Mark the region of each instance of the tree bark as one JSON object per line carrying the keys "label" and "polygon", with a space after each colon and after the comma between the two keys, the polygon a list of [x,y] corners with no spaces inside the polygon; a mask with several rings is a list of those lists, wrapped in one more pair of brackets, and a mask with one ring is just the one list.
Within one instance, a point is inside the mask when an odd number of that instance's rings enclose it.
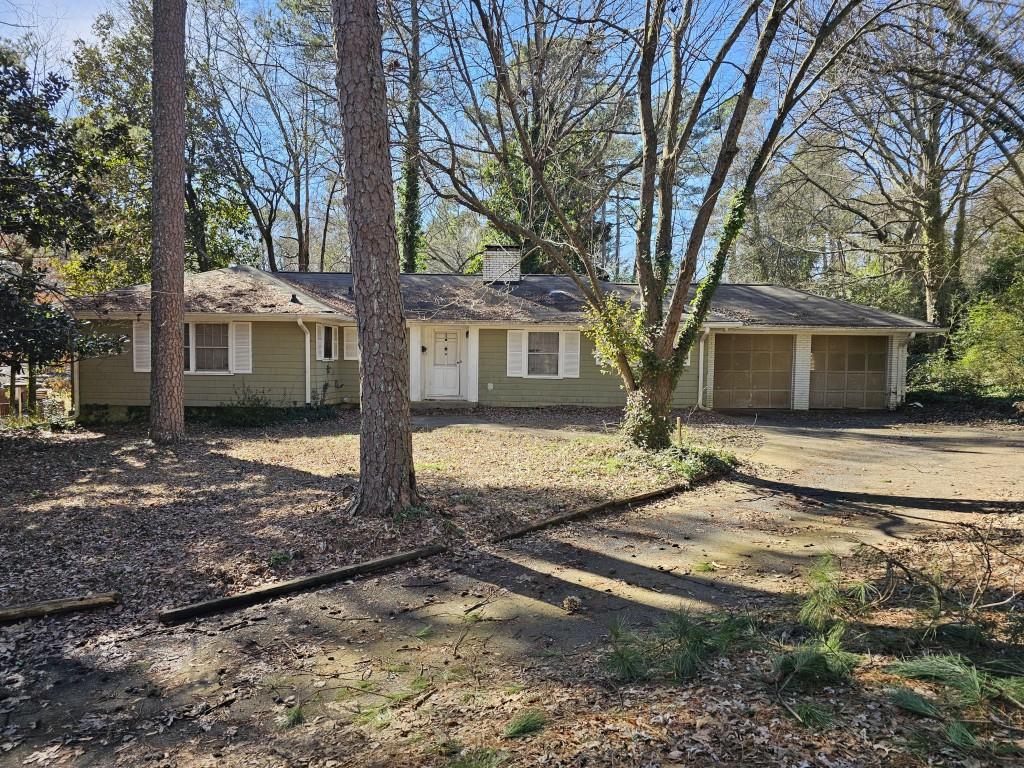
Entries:
{"label": "tree bark", "polygon": [[153,160],[151,330],[152,365],[150,401],[150,436],[157,443],[173,443],[184,437],[183,359],[185,207],[184,190],[185,166],[185,28],[186,0],[153,0],[153,112],[152,116]]}
{"label": "tree bark", "polygon": [[354,292],[361,357],[360,483],[353,511],[362,514],[391,514],[419,503],[415,482],[411,441],[408,353],[399,280],[399,265],[393,185],[391,178],[381,24],[374,0],[331,0],[337,56],[337,83],[347,183],[346,198]]}

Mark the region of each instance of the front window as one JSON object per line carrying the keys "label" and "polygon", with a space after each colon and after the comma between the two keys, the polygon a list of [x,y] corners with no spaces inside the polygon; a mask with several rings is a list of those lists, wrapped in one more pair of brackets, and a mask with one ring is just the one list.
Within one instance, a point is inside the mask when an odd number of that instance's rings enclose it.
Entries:
{"label": "front window", "polygon": [[334,327],[327,327],[325,330],[323,340],[323,354],[322,356],[324,360],[334,360],[334,355],[333,347],[334,345],[334,335],[336,331]]}
{"label": "front window", "polygon": [[227,372],[229,368],[229,327],[227,323],[197,323],[192,325],[193,336],[194,372]]}
{"label": "front window", "polygon": [[559,332],[528,332],[527,376],[546,376],[557,377],[559,373]]}
{"label": "front window", "polygon": [[191,356],[190,324],[185,323],[183,336],[184,344],[184,371],[190,371],[192,367]]}

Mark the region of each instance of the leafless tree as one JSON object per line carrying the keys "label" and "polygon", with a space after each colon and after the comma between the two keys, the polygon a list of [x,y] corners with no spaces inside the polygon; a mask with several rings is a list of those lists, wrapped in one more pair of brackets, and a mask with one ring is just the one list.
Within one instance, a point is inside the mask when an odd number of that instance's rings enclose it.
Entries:
{"label": "leafless tree", "polygon": [[186,0],[154,0],[153,19],[153,104],[152,127],[153,141],[152,266],[151,300],[152,362],[150,406],[150,433],[153,440],[160,443],[176,442],[184,437],[184,385],[183,368],[185,209],[184,189],[185,167],[185,28]]}
{"label": "leafless tree", "polygon": [[393,186],[390,161],[386,87],[382,57],[382,31],[375,0],[331,0],[337,53],[337,86],[342,129],[347,186],[346,196],[360,355],[361,407],[359,492],[353,508],[357,514],[390,514],[417,504],[410,422],[408,353],[399,278],[399,265]]}
{"label": "leafless tree", "polygon": [[[200,0],[193,39],[208,106],[217,125],[227,169],[241,192],[264,242],[269,269],[276,270],[290,257],[300,272],[325,259],[326,237],[335,197],[343,180],[338,165],[339,154],[335,122],[328,117],[334,110],[333,98],[329,100],[325,91],[313,85],[320,64],[289,35],[290,29],[271,13],[219,0]],[[316,236],[320,238],[320,258],[314,261]]]}
{"label": "leafless tree", "polygon": [[[970,42],[951,35],[941,10],[925,4],[908,8],[903,15],[911,36],[891,27],[863,37],[853,51],[851,66],[832,82],[840,94],[826,109],[818,110],[801,130],[801,161],[786,168],[794,182],[828,198],[828,208],[852,215],[862,242],[847,236],[845,245],[867,249],[873,240],[876,252],[892,265],[890,273],[910,276],[921,283],[926,320],[942,325],[950,323],[953,298],[962,291],[962,269],[971,238],[985,234],[971,229],[973,206],[994,182],[1020,171],[1015,155],[1019,142],[993,127],[991,110],[983,109],[954,87],[961,73],[969,70],[978,52]],[[1010,75],[992,69],[986,86],[1002,94],[1014,88]],[[839,185],[817,171],[837,158],[844,167]],[[818,154],[825,162],[806,162]]]}
{"label": "leafless tree", "polygon": [[[529,0],[518,5],[492,0],[444,0],[449,91],[446,105],[427,103],[431,136],[423,141],[433,189],[488,219],[499,232],[533,244],[573,280],[593,311],[592,333],[602,358],[618,372],[627,393],[626,429],[633,441],[654,448],[669,444],[668,413],[675,384],[720,279],[725,258],[743,224],[745,206],[758,179],[793,130],[829,94],[822,76],[847,53],[851,41],[884,20],[898,2],[758,0],[739,5],[687,0],[679,5],[653,0],[643,5],[619,1]],[[621,302],[608,292],[582,226],[607,204],[610,194],[634,176],[638,200],[634,257],[639,285],[639,309]],[[496,166],[511,174],[523,167],[558,226],[556,235],[500,213],[488,196],[488,170]],[[581,217],[565,209],[557,187],[560,160],[583,138],[598,138],[587,165],[573,168],[573,183],[586,185],[591,204]],[[550,54],[568,42],[600,51],[583,73]],[[635,153],[627,162],[610,163],[609,143],[623,137],[634,141]],[[687,314],[690,287],[709,245],[712,257]],[[757,136],[740,169],[736,163],[742,134]],[[698,174],[681,175],[694,158],[704,165]],[[727,207],[720,198],[728,183],[736,189]],[[768,109],[750,110],[756,98],[768,101]],[[710,233],[717,216],[723,216],[720,233]]]}

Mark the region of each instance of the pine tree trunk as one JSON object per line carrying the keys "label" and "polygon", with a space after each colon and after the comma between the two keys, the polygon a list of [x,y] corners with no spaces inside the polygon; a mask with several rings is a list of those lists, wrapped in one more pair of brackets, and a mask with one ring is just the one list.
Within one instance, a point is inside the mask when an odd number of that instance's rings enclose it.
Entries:
{"label": "pine tree trunk", "polygon": [[184,437],[183,365],[185,203],[184,194],[185,160],[185,22],[186,0],[153,0],[153,100],[152,133],[153,138],[152,265],[151,309],[152,313],[152,361],[150,407],[150,435],[157,443],[172,443]]}
{"label": "pine tree trunk", "polygon": [[409,362],[399,281],[399,265],[393,185],[391,178],[381,26],[375,0],[331,0],[337,56],[337,80],[347,182],[346,197],[353,283],[361,357],[360,485],[354,508],[360,514],[391,514],[418,503],[412,456],[409,396]]}

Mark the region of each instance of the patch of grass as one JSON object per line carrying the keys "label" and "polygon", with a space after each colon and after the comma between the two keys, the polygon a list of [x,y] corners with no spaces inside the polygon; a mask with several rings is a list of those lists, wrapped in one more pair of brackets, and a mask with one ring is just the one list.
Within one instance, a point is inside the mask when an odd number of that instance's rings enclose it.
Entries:
{"label": "patch of grass", "polygon": [[645,679],[654,673],[678,682],[695,676],[707,658],[714,655],[726,653],[751,640],[756,635],[756,626],[750,618],[743,616],[697,616],[681,609],[659,626],[653,635],[646,637],[637,636],[619,621],[612,626],[610,648],[603,660],[605,667],[618,682],[633,682]]}
{"label": "patch of grass", "polygon": [[305,722],[305,715],[301,704],[297,704],[286,709],[281,719],[282,726],[287,729],[293,728]]}
{"label": "patch of grass", "polygon": [[430,637],[434,634],[434,628],[430,625],[426,625],[415,632],[414,636],[419,639],[426,639]]}
{"label": "patch of grass", "polygon": [[728,452],[691,444],[682,446],[672,446],[661,451],[647,452],[634,448],[629,449],[620,455],[625,466],[631,463],[638,463],[691,482],[696,482],[712,477],[727,474],[738,464],[737,458]]}
{"label": "patch of grass", "polygon": [[287,551],[273,551],[268,558],[268,565],[272,568],[277,568],[293,561],[295,557],[294,553]]}
{"label": "patch of grass", "polygon": [[859,656],[842,648],[842,641],[846,626],[838,624],[826,635],[813,638],[790,651],[775,655],[772,660],[771,676],[781,691],[791,685],[804,688],[848,681],[859,662]]}
{"label": "patch of grass", "polygon": [[515,738],[538,732],[543,729],[547,722],[546,716],[541,710],[532,709],[524,711],[514,718],[506,727],[503,734],[507,738]]}
{"label": "patch of grass", "polygon": [[937,707],[930,701],[914,691],[905,687],[900,687],[889,691],[889,699],[891,703],[899,708],[924,717],[939,718],[940,713]]}
{"label": "patch of grass", "polygon": [[416,472],[423,471],[442,471],[450,468],[450,465],[444,462],[420,462],[416,463],[415,468]]}
{"label": "patch of grass", "polygon": [[696,573],[711,573],[721,569],[721,565],[712,561],[703,561],[693,564],[692,571]]}
{"label": "patch of grass", "polygon": [[650,665],[641,639],[631,632],[621,620],[615,620],[610,629],[610,648],[603,658],[603,664],[612,677],[621,682],[628,683],[642,680],[647,677]]}
{"label": "patch of grass", "polygon": [[485,748],[469,750],[446,763],[446,768],[497,768],[505,762],[506,755],[493,749]]}
{"label": "patch of grass", "polygon": [[809,702],[802,702],[795,705],[793,709],[796,714],[799,721],[808,728],[824,728],[830,725],[833,720],[833,715],[829,710]]}
{"label": "patch of grass", "polygon": [[957,693],[961,703],[968,706],[979,704],[1000,694],[1000,689],[989,676],[964,657],[954,654],[937,654],[896,662],[889,667],[890,671],[905,678],[929,681],[954,689]]}
{"label": "patch of grass", "polygon": [[836,621],[845,601],[845,597],[840,591],[840,581],[838,560],[833,554],[826,554],[819,557],[807,573],[806,578],[810,585],[811,589],[798,614],[798,620],[803,624],[819,631],[823,630]]}
{"label": "patch of grass", "polygon": [[445,738],[437,742],[434,749],[437,754],[444,757],[452,757],[458,755],[462,750],[462,745],[458,740]]}
{"label": "patch of grass", "polygon": [[419,520],[429,515],[429,510],[423,506],[410,506],[396,510],[393,514],[393,521],[396,526],[400,528],[405,525]]}
{"label": "patch of grass", "polygon": [[971,729],[968,725],[959,720],[952,720],[946,724],[943,730],[943,734],[950,745],[962,751],[969,752],[975,749],[978,745],[977,738]]}
{"label": "patch of grass", "polygon": [[362,725],[368,725],[380,729],[384,728],[391,723],[392,716],[392,702],[360,709],[356,712],[355,723]]}
{"label": "patch of grass", "polygon": [[522,684],[517,683],[507,686],[504,692],[507,695],[515,695],[522,692],[526,687]]}

